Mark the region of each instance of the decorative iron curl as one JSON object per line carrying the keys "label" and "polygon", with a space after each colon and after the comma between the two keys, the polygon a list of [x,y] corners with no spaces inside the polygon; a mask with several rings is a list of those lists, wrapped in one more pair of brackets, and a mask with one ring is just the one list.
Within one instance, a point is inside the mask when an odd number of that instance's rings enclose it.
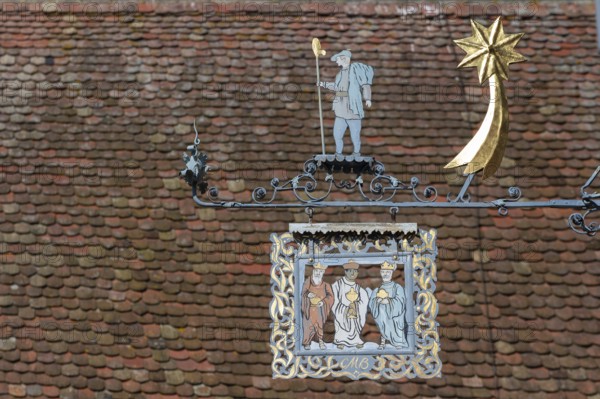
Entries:
{"label": "decorative iron curl", "polygon": [[374,166],[373,167],[373,172],[376,176],[380,176],[384,174],[385,172],[385,168],[384,164],[378,161],[376,161]]}
{"label": "decorative iron curl", "polygon": [[467,191],[473,180],[476,174],[472,173],[467,176],[462,187],[456,197],[453,197],[452,193],[448,193],[446,198],[448,203],[470,203],[471,199],[471,195]]}
{"label": "decorative iron curl", "polygon": [[420,183],[419,179],[416,177],[411,177],[411,187],[414,198],[419,202],[435,202],[438,196],[437,189],[432,186],[426,186],[423,192],[423,199],[417,194],[416,190]]}
{"label": "decorative iron curl", "polygon": [[[376,174],[368,184],[369,189],[366,193],[362,188],[362,184],[358,185],[359,193],[365,200],[373,202],[388,201],[393,198],[398,190],[406,190],[408,186],[392,176],[388,176],[380,174]],[[391,192],[391,194],[384,199],[385,192]],[[361,178],[361,184],[362,182],[362,176]]]}
{"label": "decorative iron curl", "polygon": [[[263,201],[267,194],[267,190],[263,187],[258,187],[253,190],[252,199],[255,203],[262,204],[270,204],[275,200],[279,192],[288,191],[292,191],[294,195],[300,202],[307,203],[321,202],[328,197],[334,184],[333,179],[329,179],[329,186],[325,194],[321,196],[315,196],[311,194],[316,190],[318,183],[313,174],[309,173],[303,173],[289,180],[283,184],[276,178],[271,179],[271,185],[273,188],[273,192],[269,200]],[[304,180],[309,180],[306,182],[301,182]]]}
{"label": "decorative iron curl", "polygon": [[217,202],[219,201],[218,197],[219,193],[219,191],[217,187],[213,186],[208,189],[208,196],[211,201],[216,203]]}
{"label": "decorative iron curl", "polygon": [[333,179],[335,187],[339,189],[352,190],[358,185],[363,183],[362,179],[359,175],[359,177],[353,181],[347,180],[343,180],[338,183],[333,178],[333,175],[328,175],[326,178],[326,182],[328,178]]}
{"label": "decorative iron curl", "polygon": [[586,217],[595,210],[587,210],[584,214],[576,213],[571,214],[568,219],[568,223],[570,228],[574,231],[579,234],[585,234],[589,236],[594,236],[600,229],[600,225],[596,222],[592,222],[586,225]]}
{"label": "decorative iron curl", "polygon": [[[374,202],[386,202],[391,201],[398,191],[411,191],[414,199],[419,202],[434,202],[437,198],[437,191],[433,186],[428,186],[424,189],[422,198],[417,192],[417,188],[419,185],[419,179],[416,177],[412,177],[409,185],[392,176],[379,174],[376,175],[369,184],[369,193],[363,191],[362,186],[359,185],[359,192],[364,199]],[[388,196],[384,196],[387,192],[391,192]],[[384,171],[383,167],[380,171]]]}
{"label": "decorative iron curl", "polygon": [[[292,191],[297,199],[302,202],[305,203],[319,202],[325,200],[329,195],[334,185],[334,180],[332,179],[329,180],[329,186],[325,194],[319,197],[310,194],[315,191],[317,187],[317,181],[315,177],[311,174],[304,174],[298,176],[292,180]],[[299,183],[304,179],[308,179],[308,181],[302,185]],[[301,194],[309,198],[307,199],[302,197]],[[327,182],[327,178],[324,180]]]}
{"label": "decorative iron curl", "polygon": [[589,236],[593,236],[600,230],[600,226],[598,222],[592,222],[587,224],[585,219],[589,214],[600,210],[600,202],[595,201],[600,198],[600,193],[596,192],[591,193],[586,191],[600,174],[600,166],[598,166],[587,181],[580,189],[582,200],[587,210],[584,214],[575,213],[570,215],[568,219],[569,227],[578,234],[585,234]]}
{"label": "decorative iron curl", "polygon": [[[282,184],[278,178],[273,178],[271,181],[273,192],[269,200],[263,201],[267,194],[267,190],[263,187],[258,187],[253,190],[252,195],[253,202],[260,204],[271,204],[276,199],[278,192],[292,191],[294,195],[300,202],[307,203],[321,202],[328,197],[334,184],[333,178],[328,175],[324,181],[329,184],[327,191],[323,196],[314,196],[310,194],[317,189],[318,182],[314,175],[318,169],[316,162],[311,159],[305,162],[303,167],[304,173],[300,174],[293,178]],[[309,180],[306,182],[301,182],[304,180]]]}
{"label": "decorative iron curl", "polygon": [[509,211],[505,204],[508,202],[515,202],[519,200],[522,196],[522,192],[521,192],[520,188],[516,187],[517,186],[513,186],[508,189],[508,197],[496,200],[491,202],[498,207],[498,214],[501,216],[507,216]]}
{"label": "decorative iron curl", "polygon": [[447,194],[446,198],[448,202],[455,203],[468,203],[471,201],[471,197],[470,193],[466,193],[461,197],[458,195],[454,196],[451,192]]}
{"label": "decorative iron curl", "polygon": [[318,168],[317,163],[312,159],[308,159],[304,164],[304,172],[307,174],[313,175],[317,172]]}

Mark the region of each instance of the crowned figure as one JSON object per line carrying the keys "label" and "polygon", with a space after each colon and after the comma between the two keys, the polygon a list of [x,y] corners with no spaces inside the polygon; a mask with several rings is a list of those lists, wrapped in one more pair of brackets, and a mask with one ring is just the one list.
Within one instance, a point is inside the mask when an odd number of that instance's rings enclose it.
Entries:
{"label": "crowned figure", "polygon": [[393,273],[396,269],[396,264],[385,261],[381,265],[381,271],[382,283],[379,287],[372,291],[369,301],[369,308],[380,331],[381,335],[381,341],[378,349],[384,349],[387,342],[399,349],[408,347],[405,329],[406,298],[403,287],[399,284],[392,281],[392,277]]}

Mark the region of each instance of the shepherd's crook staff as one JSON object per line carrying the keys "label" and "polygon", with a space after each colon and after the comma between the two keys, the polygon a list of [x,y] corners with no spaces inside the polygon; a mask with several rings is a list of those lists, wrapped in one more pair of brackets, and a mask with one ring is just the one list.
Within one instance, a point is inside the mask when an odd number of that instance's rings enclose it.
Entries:
{"label": "shepherd's crook staff", "polygon": [[325,154],[324,129],[323,123],[323,119],[321,97],[320,85],[319,62],[319,56],[324,56],[326,53],[326,51],[321,49],[320,41],[316,38],[313,38],[312,44],[312,48],[316,58],[316,63],[317,85],[318,97],[319,109],[320,125],[322,144],[322,151],[324,156]]}

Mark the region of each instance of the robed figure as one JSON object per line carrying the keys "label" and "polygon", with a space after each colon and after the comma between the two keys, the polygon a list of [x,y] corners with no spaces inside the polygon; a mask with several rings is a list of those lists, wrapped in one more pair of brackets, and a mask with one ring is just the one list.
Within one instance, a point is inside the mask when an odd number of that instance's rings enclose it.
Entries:
{"label": "robed figure", "polygon": [[369,293],[363,288],[358,285],[355,281],[358,275],[359,264],[352,261],[344,264],[345,276],[334,283],[332,287],[334,299],[334,302],[332,310],[335,318],[334,323],[335,327],[334,344],[340,349],[347,347],[352,347],[361,348],[365,345],[360,335],[365,324],[369,297]]}
{"label": "robed figure", "polygon": [[381,333],[381,341],[379,349],[384,349],[387,341],[397,349],[408,347],[405,331],[406,297],[403,287],[395,282],[391,281],[396,265],[386,261],[381,266],[381,270],[382,282],[381,286],[372,291],[369,301],[369,308],[374,319]]}
{"label": "robed figure", "polygon": [[326,348],[323,338],[323,328],[331,309],[334,299],[332,289],[330,284],[323,281],[323,276],[327,267],[318,262],[313,268],[312,276],[304,282],[301,294],[302,300],[302,315],[303,337],[302,344],[306,350],[310,349],[310,345],[311,341],[316,340],[319,344],[320,349]]}

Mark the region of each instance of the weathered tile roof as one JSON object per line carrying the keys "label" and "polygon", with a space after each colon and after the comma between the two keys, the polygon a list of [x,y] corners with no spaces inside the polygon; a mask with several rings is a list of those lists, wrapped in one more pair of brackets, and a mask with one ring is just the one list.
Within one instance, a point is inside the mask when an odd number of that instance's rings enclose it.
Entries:
{"label": "weathered tile roof", "polygon": [[[311,39],[316,35],[329,52],[351,47],[356,59],[374,65],[373,106],[363,124],[363,151],[384,162],[391,174],[438,184],[444,196],[448,180],[456,193],[463,179],[441,168],[468,142],[488,106],[473,70],[455,70],[463,54],[451,41],[470,35],[469,17],[490,22],[501,6],[398,4],[302,4],[262,3],[263,10],[253,14],[239,2],[225,6],[211,3],[139,4],[115,10],[115,3],[58,15],[33,3],[15,13],[3,8],[0,30],[0,76],[3,85],[0,112],[0,255],[2,262],[0,277],[0,397],[130,398],[187,397],[313,397],[381,395],[408,397],[584,398],[600,396],[600,241],[574,234],[566,225],[568,210],[515,210],[506,218],[493,211],[423,211],[400,214],[397,219],[439,229],[440,258],[437,290],[443,366],[442,379],[393,382],[271,379],[269,340],[269,233],[287,231],[287,223],[307,220],[302,210],[265,212],[201,209],[193,204],[188,187],[178,178],[183,150],[193,139],[191,124],[196,116],[204,149],[220,171],[213,173],[225,199],[249,200],[252,188],[272,178],[293,177],[309,157],[320,149]],[[527,33],[517,48],[529,61],[511,66],[509,89],[511,127],[505,160],[495,179],[475,187],[472,195],[482,199],[504,196],[509,185],[520,185],[526,199],[578,198],[578,190],[599,163],[600,123],[597,117],[600,69],[592,1],[581,4],[505,4],[505,31]],[[387,212],[318,211],[314,221],[390,221]],[[326,105],[327,146],[333,149],[331,113]],[[324,58],[320,74],[333,78],[336,67]]]}

